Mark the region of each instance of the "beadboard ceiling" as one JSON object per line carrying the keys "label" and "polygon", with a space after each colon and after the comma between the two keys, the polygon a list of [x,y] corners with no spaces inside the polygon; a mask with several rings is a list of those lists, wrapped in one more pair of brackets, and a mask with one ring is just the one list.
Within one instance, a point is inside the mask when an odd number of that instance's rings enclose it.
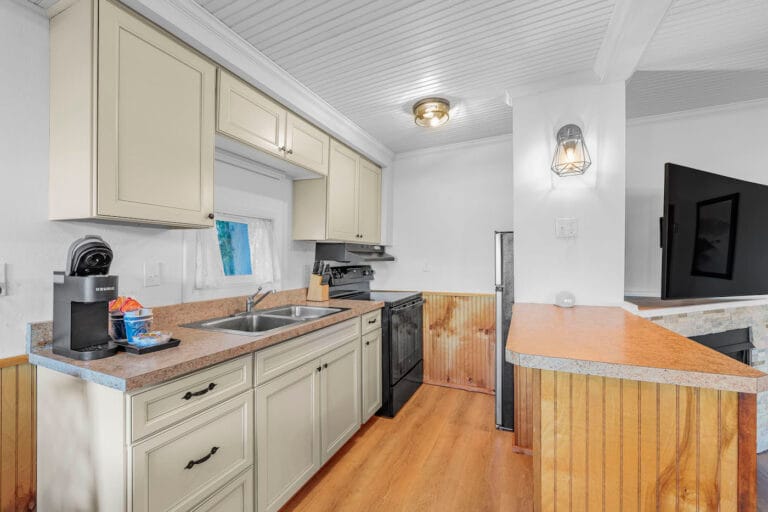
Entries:
{"label": "beadboard ceiling", "polygon": [[[512,110],[505,102],[505,90],[560,76],[591,72],[614,9],[614,0],[475,0],[394,0],[390,1],[346,0],[307,1],[297,0],[196,0],[199,4],[327,102],[397,153],[512,132]],[[448,98],[454,106],[449,124],[436,129],[415,127],[410,110],[414,101],[432,94]]]}
{"label": "beadboard ceiling", "polygon": [[627,83],[627,118],[634,118],[671,113],[760,99],[768,98],[768,0],[675,0],[643,54],[637,71]]}

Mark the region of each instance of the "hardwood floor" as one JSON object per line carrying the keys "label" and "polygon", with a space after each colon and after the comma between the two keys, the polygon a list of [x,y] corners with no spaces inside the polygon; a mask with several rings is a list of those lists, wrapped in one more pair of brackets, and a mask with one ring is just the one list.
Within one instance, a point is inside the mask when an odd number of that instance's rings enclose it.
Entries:
{"label": "hardwood floor", "polygon": [[[423,385],[395,419],[374,418],[283,508],[282,512],[362,511],[366,512],[431,511],[490,511],[525,512],[533,510],[532,457],[514,452],[514,433],[496,431],[493,422],[493,396],[429,385]],[[768,452],[758,456],[758,510],[768,511]]]}
{"label": "hardwood floor", "polygon": [[514,453],[514,433],[497,431],[494,425],[493,396],[424,384],[394,419],[374,417],[282,510],[319,512],[334,511],[396,512],[401,511],[532,511],[532,457]]}

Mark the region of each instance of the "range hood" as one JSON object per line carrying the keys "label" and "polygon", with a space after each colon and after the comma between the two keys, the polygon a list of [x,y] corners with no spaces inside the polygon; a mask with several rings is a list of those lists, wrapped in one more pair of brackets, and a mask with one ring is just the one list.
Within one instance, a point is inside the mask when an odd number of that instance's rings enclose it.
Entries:
{"label": "range hood", "polygon": [[319,242],[316,244],[315,261],[334,261],[342,263],[354,263],[385,261],[394,261],[395,257],[387,253],[386,254],[384,245],[378,245],[347,243],[323,243]]}

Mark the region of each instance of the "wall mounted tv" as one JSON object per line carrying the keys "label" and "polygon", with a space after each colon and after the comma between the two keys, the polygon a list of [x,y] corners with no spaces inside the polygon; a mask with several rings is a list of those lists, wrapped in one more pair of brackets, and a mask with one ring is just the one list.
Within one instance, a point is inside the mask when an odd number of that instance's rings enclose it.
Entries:
{"label": "wall mounted tv", "polygon": [[666,163],[665,168],[664,214],[661,222],[662,264],[662,299],[685,298],[721,297],[768,294],[768,186],[727,177],[670,163]]}

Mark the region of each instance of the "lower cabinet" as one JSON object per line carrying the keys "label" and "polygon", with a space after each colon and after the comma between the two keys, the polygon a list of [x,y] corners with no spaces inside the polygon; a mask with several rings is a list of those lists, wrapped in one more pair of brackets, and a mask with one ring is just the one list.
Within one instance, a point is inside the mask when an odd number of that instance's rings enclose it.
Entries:
{"label": "lower cabinet", "polygon": [[257,501],[259,511],[277,511],[321,466],[320,452],[320,364],[318,359],[301,366],[256,388]]}
{"label": "lower cabinet", "polygon": [[361,387],[362,403],[362,423],[366,423],[376,412],[382,406],[382,336],[381,329],[377,329],[362,336],[362,383]]}
{"label": "lower cabinet", "polygon": [[257,501],[259,512],[278,511],[360,427],[360,341],[359,334],[355,339],[256,388]]}

